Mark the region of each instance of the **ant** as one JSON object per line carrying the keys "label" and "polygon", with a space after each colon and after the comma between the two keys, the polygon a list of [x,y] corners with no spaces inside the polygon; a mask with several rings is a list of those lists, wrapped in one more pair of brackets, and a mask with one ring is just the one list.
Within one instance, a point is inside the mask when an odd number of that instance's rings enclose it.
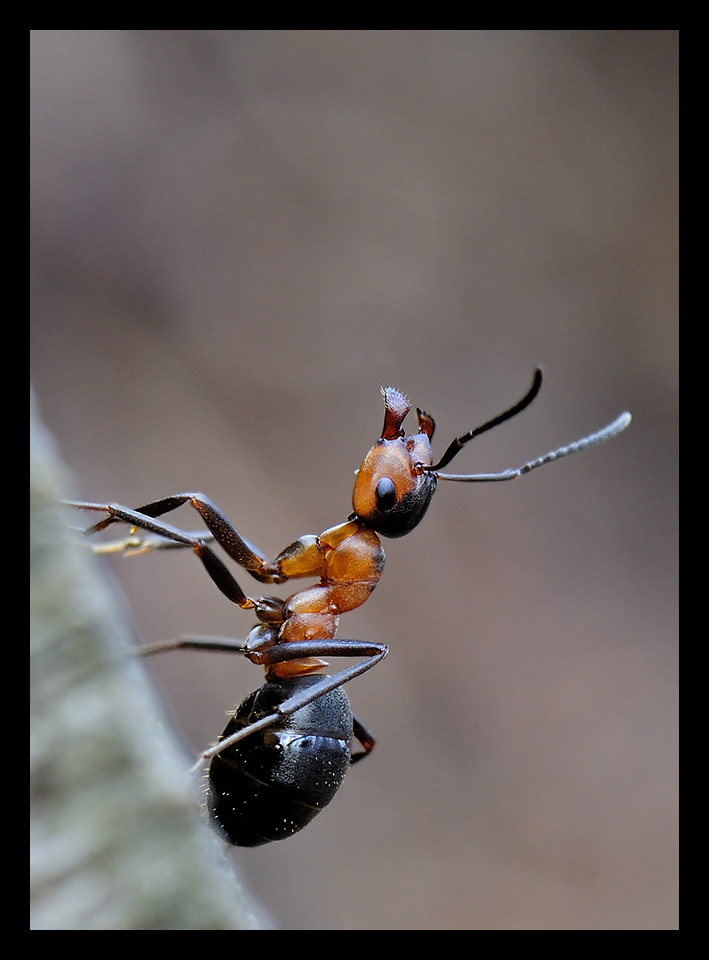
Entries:
{"label": "ant", "polygon": [[[537,368],[530,388],[520,401],[500,415],[452,441],[441,458],[434,464],[430,442],[434,432],[434,418],[417,408],[418,432],[407,437],[401,425],[412,407],[406,397],[392,386],[384,389],[385,414],[382,435],[356,471],[352,512],[346,521],[317,536],[303,536],[290,545],[272,562],[241,536],[215,505],[201,493],[185,493],[150,502],[134,510],[111,504],[67,502],[67,506],[108,514],[84,533],[92,535],[119,521],[134,528],[128,538],[96,550],[140,553],[173,547],[192,548],[221,592],[240,608],[254,611],[259,621],[244,642],[210,637],[185,637],[139,649],[138,656],[185,648],[236,652],[265,668],[266,682],[237,707],[217,743],[202,755],[209,761],[206,807],[210,824],[226,841],[239,846],[255,846],[291,836],[307,825],[334,797],[349,767],[370,753],[376,741],[353,714],[342,685],[376,666],[389,652],[383,644],[335,638],[340,615],[365,603],[383,573],[385,557],[378,535],[396,539],[410,533],[423,519],[439,481],[492,482],[512,480],[544,465],[610,439],[628,426],[632,417],[626,412],[601,430],[511,470],[490,474],[456,475],[440,473],[471,439],[505,422],[529,406],[541,389],[542,372]],[[247,596],[210,545],[213,540],[260,583],[281,583],[298,577],[318,577],[320,582],[283,599]],[[205,521],[210,534],[194,535],[156,519],[188,502]],[[361,657],[366,659],[329,677],[318,673],[330,657]],[[353,753],[352,739],[363,749]],[[136,529],[149,533],[136,538]]]}

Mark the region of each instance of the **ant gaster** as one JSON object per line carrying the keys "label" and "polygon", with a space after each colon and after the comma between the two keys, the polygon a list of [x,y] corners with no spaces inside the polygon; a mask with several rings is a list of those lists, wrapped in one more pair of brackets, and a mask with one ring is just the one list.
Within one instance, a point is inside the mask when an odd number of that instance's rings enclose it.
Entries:
{"label": "ant gaster", "polygon": [[[229,600],[246,610],[254,610],[259,621],[244,642],[208,637],[187,637],[142,648],[142,656],[173,649],[195,648],[237,652],[266,669],[266,682],[238,706],[219,739],[203,756],[209,759],[206,808],[210,824],[225,840],[239,846],[255,846],[287,837],[301,830],[335,796],[349,766],[368,754],[376,741],[353,714],[341,685],[371,669],[387,655],[387,646],[377,643],[335,638],[340,615],[363,604],[377,585],[386,560],[378,535],[396,539],[410,533],[425,515],[438,481],[487,482],[511,480],[543,465],[609,439],[629,426],[630,414],[624,413],[602,430],[514,469],[495,474],[455,475],[440,473],[470,440],[513,417],[531,403],[541,389],[542,375],[538,369],[526,395],[507,411],[453,441],[435,464],[430,443],[435,429],[432,417],[417,408],[418,432],[407,437],[401,425],[411,408],[406,396],[390,386],[384,389],[385,415],[382,434],[357,471],[353,494],[353,512],[346,521],[317,536],[301,536],[272,562],[243,538],[215,505],[200,493],[185,493],[154,501],[133,510],[116,505],[72,502],[73,507],[108,514],[85,532],[91,535],[118,521],[132,525],[132,536],[99,549],[138,553],[173,547],[189,547],[198,555],[212,580]],[[210,545],[214,540],[260,583],[282,583],[295,577],[318,577],[320,582],[283,599],[247,596]],[[199,512],[211,535],[193,535],[155,519],[187,503]],[[361,657],[366,659],[331,676],[318,675],[327,657]],[[357,740],[363,749],[352,752],[351,740]],[[136,538],[136,528],[149,533]]]}

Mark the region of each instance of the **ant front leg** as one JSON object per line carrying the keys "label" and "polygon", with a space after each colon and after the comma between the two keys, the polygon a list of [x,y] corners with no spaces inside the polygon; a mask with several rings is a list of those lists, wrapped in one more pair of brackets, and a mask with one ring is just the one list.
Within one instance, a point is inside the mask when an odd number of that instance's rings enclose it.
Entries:
{"label": "ant front leg", "polygon": [[[308,535],[301,537],[283,550],[273,562],[241,536],[216,506],[201,493],[185,493],[149,503],[137,509],[131,509],[115,504],[98,504],[85,502],[63,501],[64,505],[83,510],[105,512],[107,516],[83,532],[90,536],[103,530],[113,523],[124,522],[153,534],[153,536],[135,538],[131,535],[123,540],[99,547],[97,552],[113,552],[124,551],[130,554],[146,553],[154,549],[191,547],[204,559],[197,546],[214,540],[238,563],[261,583],[283,583],[292,578],[321,576],[327,550],[319,537]],[[207,535],[187,533],[155,519],[188,502],[200,513],[209,531]],[[347,535],[352,532],[346,524],[325,533],[334,533],[347,527]],[[205,566],[209,561],[209,553],[205,553]]]}
{"label": "ant front leg", "polygon": [[[191,548],[200,559],[212,580],[227,598],[243,609],[255,609],[260,615],[261,601],[248,598],[226,566],[206,543],[205,539],[180,530],[154,518],[150,514],[113,504],[106,505],[83,502],[64,501],[65,505],[88,511],[103,511],[109,515],[87,530],[84,534],[89,535],[104,529],[109,525],[116,522],[125,522],[136,528],[140,528],[179,545]],[[249,548],[245,541],[241,541],[251,558],[249,562],[253,565],[258,561],[263,567],[266,562]],[[173,503],[168,509],[175,509],[180,503]],[[158,504],[150,504],[148,508],[155,508]],[[235,530],[235,537],[241,540]],[[172,501],[180,498],[168,498]]]}
{"label": "ant front leg", "polygon": [[[97,543],[92,546],[92,552],[97,555],[121,554],[126,557],[140,556],[158,550],[184,549],[189,545],[170,540],[156,534],[140,535],[136,532],[132,532],[122,539]],[[201,539],[206,543],[211,543],[214,539],[212,534],[195,531],[188,533],[188,536]],[[84,535],[87,531],[81,531]]]}
{"label": "ant front leg", "polygon": [[[175,528],[160,524],[153,526],[145,522],[145,518],[154,519],[174,510],[185,504],[189,504],[200,513],[213,539],[223,547],[227,554],[261,582],[283,582],[277,569],[263,554],[241,536],[218,508],[202,493],[184,493],[149,503],[133,510],[117,505],[107,505],[73,502],[65,503],[78,509],[106,511],[108,515],[84,532],[89,535],[102,531],[115,522],[127,522],[162,536],[176,543],[191,546],[197,537],[192,536],[191,541],[181,540],[174,536]],[[171,533],[163,534],[161,529],[167,529]]]}

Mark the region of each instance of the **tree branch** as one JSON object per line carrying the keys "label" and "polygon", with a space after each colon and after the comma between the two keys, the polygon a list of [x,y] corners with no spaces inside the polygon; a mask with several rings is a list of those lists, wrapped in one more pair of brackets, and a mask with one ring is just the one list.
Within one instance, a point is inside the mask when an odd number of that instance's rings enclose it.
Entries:
{"label": "tree branch", "polygon": [[93,556],[69,532],[65,516],[55,501],[70,492],[68,479],[45,428],[34,415],[31,402],[31,920],[32,929],[253,929],[270,925],[265,913],[253,904],[225,860],[224,847],[201,821],[186,781],[186,766],[139,665],[128,657],[129,631],[119,616],[118,605]]}

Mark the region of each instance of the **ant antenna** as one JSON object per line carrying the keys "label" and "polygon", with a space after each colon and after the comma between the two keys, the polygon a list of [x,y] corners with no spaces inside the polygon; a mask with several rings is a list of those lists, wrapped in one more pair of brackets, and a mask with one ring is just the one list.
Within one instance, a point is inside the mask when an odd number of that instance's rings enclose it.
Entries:
{"label": "ant antenna", "polygon": [[541,369],[536,368],[531,386],[525,396],[517,403],[506,411],[479,427],[452,441],[442,457],[437,463],[430,467],[426,467],[426,473],[433,473],[448,465],[451,461],[460,451],[465,444],[475,437],[497,426],[510,419],[531,404],[538,394],[541,388],[543,378]]}
{"label": "ant antenna", "polygon": [[[631,414],[626,411],[605,427],[596,432],[567,445],[550,452],[517,468],[494,474],[460,475],[435,474],[439,479],[462,482],[490,482],[511,480],[523,475],[539,467],[606,441],[617,435],[627,428],[631,421]],[[476,434],[474,430],[472,434],[460,439],[465,442]],[[435,472],[435,468],[428,468],[426,472]],[[505,420],[510,415],[509,411],[507,415],[502,415]],[[444,454],[443,461],[449,462]],[[517,412],[516,407],[511,410]]]}

